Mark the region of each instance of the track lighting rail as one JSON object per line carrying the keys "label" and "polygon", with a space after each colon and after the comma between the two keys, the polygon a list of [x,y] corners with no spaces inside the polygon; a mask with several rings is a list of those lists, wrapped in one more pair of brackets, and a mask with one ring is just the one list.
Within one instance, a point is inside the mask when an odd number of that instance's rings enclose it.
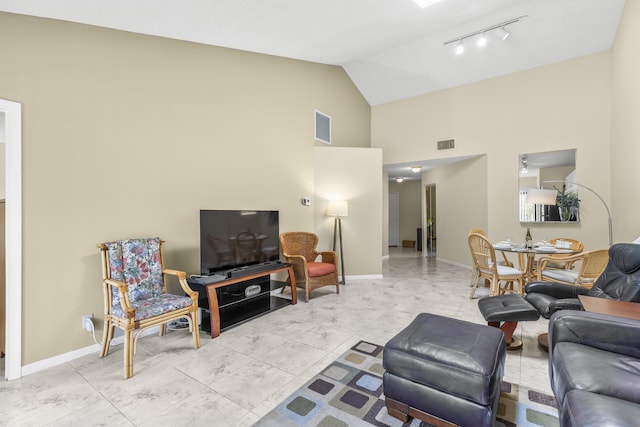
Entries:
{"label": "track lighting rail", "polygon": [[457,37],[448,41],[444,42],[444,45],[447,45],[458,42],[462,42],[464,40],[484,33],[490,31],[495,30],[520,21],[528,18],[528,15],[525,15],[518,17],[487,27],[462,36]]}

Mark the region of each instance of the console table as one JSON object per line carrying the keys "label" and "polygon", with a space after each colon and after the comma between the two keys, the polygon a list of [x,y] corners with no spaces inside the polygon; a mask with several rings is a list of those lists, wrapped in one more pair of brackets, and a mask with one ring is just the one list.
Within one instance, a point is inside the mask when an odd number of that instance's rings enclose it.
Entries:
{"label": "console table", "polygon": [[[270,269],[224,280],[206,285],[207,296],[209,305],[211,332],[211,337],[214,338],[220,335],[221,324],[219,307],[220,308],[216,290],[217,289],[263,277],[276,273],[286,271],[288,272],[289,280],[291,287],[291,305],[297,304],[297,295],[294,271],[292,265],[284,264]],[[283,282],[281,287],[287,286]]]}

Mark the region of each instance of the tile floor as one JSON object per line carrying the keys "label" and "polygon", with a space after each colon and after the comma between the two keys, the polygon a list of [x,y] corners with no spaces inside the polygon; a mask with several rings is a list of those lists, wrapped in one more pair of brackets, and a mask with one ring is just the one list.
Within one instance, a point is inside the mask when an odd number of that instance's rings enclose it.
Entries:
{"label": "tile floor", "polygon": [[[191,336],[185,331],[171,331],[164,337],[152,336],[141,338],[134,361],[134,378],[123,380],[122,345],[112,347],[110,355],[102,359],[93,354],[14,381],[0,383],[0,425],[22,426],[249,426],[361,338],[382,345],[421,312],[429,312],[479,323],[485,323],[477,308],[477,299],[469,300],[470,270],[422,256],[413,249],[393,248],[389,259],[384,262],[384,278],[379,280],[349,280],[337,296],[333,287],[314,291],[310,304],[303,301],[226,331],[213,340],[203,333],[201,349],[193,350]],[[547,321],[543,319],[536,322],[521,322],[516,332],[524,341],[523,349],[507,353],[505,380],[548,392],[547,355],[537,348],[536,336],[546,330]],[[478,289],[477,297],[486,295],[487,289]]]}

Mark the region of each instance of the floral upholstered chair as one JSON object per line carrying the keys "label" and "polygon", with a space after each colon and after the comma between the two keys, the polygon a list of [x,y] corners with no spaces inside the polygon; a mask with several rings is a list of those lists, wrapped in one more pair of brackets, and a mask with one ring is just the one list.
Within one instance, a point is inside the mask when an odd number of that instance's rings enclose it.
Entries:
{"label": "floral upholstered chair", "polygon": [[[167,322],[178,319],[185,319],[189,322],[190,330],[193,335],[195,349],[200,347],[200,340],[197,322],[198,302],[198,294],[189,287],[186,281],[186,273],[181,271],[165,269],[162,250],[163,241],[157,238],[134,239],[103,243],[97,245],[101,250],[105,316],[101,357],[107,356],[115,327],[124,330],[124,376],[129,379],[133,374],[133,358],[137,338],[142,331],[150,327],[159,326],[161,335],[165,334]],[[186,296],[170,294],[166,291],[166,275],[176,276]]]}

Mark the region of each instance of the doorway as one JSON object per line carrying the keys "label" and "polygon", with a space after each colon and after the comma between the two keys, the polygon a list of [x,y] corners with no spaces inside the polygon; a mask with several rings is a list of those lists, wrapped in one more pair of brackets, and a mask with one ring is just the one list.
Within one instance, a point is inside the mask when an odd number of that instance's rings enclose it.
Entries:
{"label": "doorway", "polygon": [[399,225],[399,193],[393,192],[395,193],[389,193],[389,212],[388,219],[389,217],[388,226],[388,247],[396,247],[400,246]]}
{"label": "doorway", "polygon": [[0,129],[0,141],[5,144],[5,152],[4,173],[6,178],[5,189],[5,279],[6,288],[5,295],[6,300],[5,309],[6,318],[5,355],[5,368],[4,377],[8,380],[22,377],[22,325],[21,321],[22,315],[21,309],[22,305],[22,173],[21,137],[22,123],[21,104],[0,98],[0,114],[3,118],[3,129]]}
{"label": "doorway", "polygon": [[436,240],[436,185],[432,184],[425,186],[425,221],[424,225],[425,235],[425,256],[435,258],[437,253]]}

